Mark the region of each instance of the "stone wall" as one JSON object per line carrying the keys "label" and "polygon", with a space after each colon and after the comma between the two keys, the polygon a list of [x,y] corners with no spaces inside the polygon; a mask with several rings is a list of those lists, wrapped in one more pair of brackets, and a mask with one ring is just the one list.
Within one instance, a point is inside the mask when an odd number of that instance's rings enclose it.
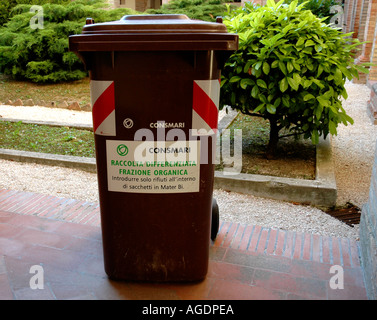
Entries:
{"label": "stone wall", "polygon": [[368,202],[364,206],[362,212],[360,224],[360,240],[361,258],[364,271],[365,281],[368,297],[370,299],[377,300],[377,148],[374,162],[370,188],[369,198]]}

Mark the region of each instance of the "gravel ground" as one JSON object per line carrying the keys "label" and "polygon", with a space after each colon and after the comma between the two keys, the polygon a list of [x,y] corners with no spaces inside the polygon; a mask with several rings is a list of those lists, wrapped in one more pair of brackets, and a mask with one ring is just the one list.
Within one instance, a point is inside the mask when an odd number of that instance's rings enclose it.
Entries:
{"label": "gravel ground", "polygon": [[[335,162],[338,190],[338,204],[342,205],[349,201],[360,207],[367,201],[377,133],[377,126],[373,126],[366,113],[366,104],[370,96],[370,89],[365,86],[348,83],[347,88],[349,97],[344,104],[345,111],[355,120],[355,124],[351,126],[339,126],[337,136],[333,138],[333,151]],[[214,195],[220,207],[220,219],[247,224],[256,224],[266,227],[277,228],[300,232],[309,232],[326,235],[358,239],[358,225],[351,227],[343,223],[314,207],[299,205],[220,190],[215,190]],[[97,182],[96,175],[78,170],[0,160],[0,188],[35,192],[90,201],[98,201]],[[38,107],[16,107],[0,105],[0,115],[4,118],[31,119],[37,120],[85,123],[91,122],[91,113]]]}

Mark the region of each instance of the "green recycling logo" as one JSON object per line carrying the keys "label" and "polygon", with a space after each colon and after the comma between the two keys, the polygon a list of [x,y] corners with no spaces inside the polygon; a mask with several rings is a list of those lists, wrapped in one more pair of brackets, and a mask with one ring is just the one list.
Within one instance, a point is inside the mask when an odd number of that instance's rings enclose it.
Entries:
{"label": "green recycling logo", "polygon": [[128,151],[128,147],[124,144],[119,144],[121,145],[118,145],[117,149],[117,153],[121,156],[125,156],[127,155],[129,150]]}

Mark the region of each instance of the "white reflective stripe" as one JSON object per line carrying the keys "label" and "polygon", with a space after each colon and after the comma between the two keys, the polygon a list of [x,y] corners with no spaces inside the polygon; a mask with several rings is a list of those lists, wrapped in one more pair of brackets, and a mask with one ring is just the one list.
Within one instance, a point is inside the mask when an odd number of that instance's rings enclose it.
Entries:
{"label": "white reflective stripe", "polygon": [[109,136],[114,136],[116,135],[115,116],[115,110],[100,124],[95,132],[95,134]]}
{"label": "white reflective stripe", "polygon": [[114,81],[105,81],[91,80],[90,83],[91,105],[92,103],[92,107],[93,105],[102,94],[113,82]]}
{"label": "white reflective stripe", "polygon": [[197,114],[195,110],[193,110],[192,117],[192,126],[193,130],[190,132],[192,132],[192,136],[200,136],[213,134],[214,132],[210,126]]}
{"label": "white reflective stripe", "polygon": [[195,80],[196,84],[206,93],[216,106],[218,110],[219,107],[220,93],[220,84],[219,80]]}

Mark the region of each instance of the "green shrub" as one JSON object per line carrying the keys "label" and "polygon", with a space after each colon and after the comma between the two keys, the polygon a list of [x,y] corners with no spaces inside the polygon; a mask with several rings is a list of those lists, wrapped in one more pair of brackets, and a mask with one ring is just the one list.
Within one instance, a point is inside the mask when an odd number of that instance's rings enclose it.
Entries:
{"label": "green shrub", "polygon": [[40,5],[47,4],[45,3],[63,4],[67,4],[71,1],[69,0],[8,0],[6,1],[2,0],[0,3],[0,26],[4,24],[9,20],[12,15],[13,17],[13,8],[19,4]]}
{"label": "green shrub", "polygon": [[63,81],[71,81],[81,79],[87,75],[83,65],[74,53],[68,51],[68,36],[81,33],[87,17],[93,17],[96,23],[120,19],[123,15],[136,13],[130,9],[123,9],[103,10],[106,5],[103,0],[77,0],[65,5],[47,3],[43,5],[43,29],[31,29],[29,20],[36,14],[30,12],[31,5],[22,4],[15,7],[12,12],[13,17],[0,30],[0,71],[18,80],[29,80],[34,82],[51,83]]}
{"label": "green shrub", "polygon": [[263,117],[270,122],[270,138],[266,153],[270,157],[274,157],[282,128],[290,131],[286,134],[311,138],[314,144],[318,143],[320,135],[337,134],[337,127],[340,122],[346,125],[353,122],[342,107],[341,97],[347,99],[347,93],[344,87],[345,81],[358,76],[358,71],[366,72],[365,68],[354,65],[352,50],[360,45],[359,40],[349,40],[349,34],[344,34],[324,23],[310,11],[303,9],[303,5],[297,6],[297,0],[288,5],[281,1],[277,4],[272,0],[268,0],[265,7],[256,7],[250,4],[231,13],[224,21],[229,31],[239,34],[239,50],[234,53],[226,63],[222,75],[221,106],[229,105],[246,114]]}
{"label": "green shrub", "polygon": [[205,21],[214,22],[217,16],[222,16],[227,13],[227,8],[223,0],[171,0],[168,4],[164,4],[160,9],[150,9],[145,12],[151,14],[185,14],[191,19],[201,20]]}
{"label": "green shrub", "polygon": [[[336,15],[335,14],[330,12],[331,7],[335,6],[336,5],[341,5],[342,7],[342,3],[337,0],[299,0],[297,4],[304,4],[304,9],[310,10],[313,14],[320,18],[326,18],[323,22],[329,23],[332,16]],[[286,3],[289,4],[293,1],[291,0],[285,0]]]}

